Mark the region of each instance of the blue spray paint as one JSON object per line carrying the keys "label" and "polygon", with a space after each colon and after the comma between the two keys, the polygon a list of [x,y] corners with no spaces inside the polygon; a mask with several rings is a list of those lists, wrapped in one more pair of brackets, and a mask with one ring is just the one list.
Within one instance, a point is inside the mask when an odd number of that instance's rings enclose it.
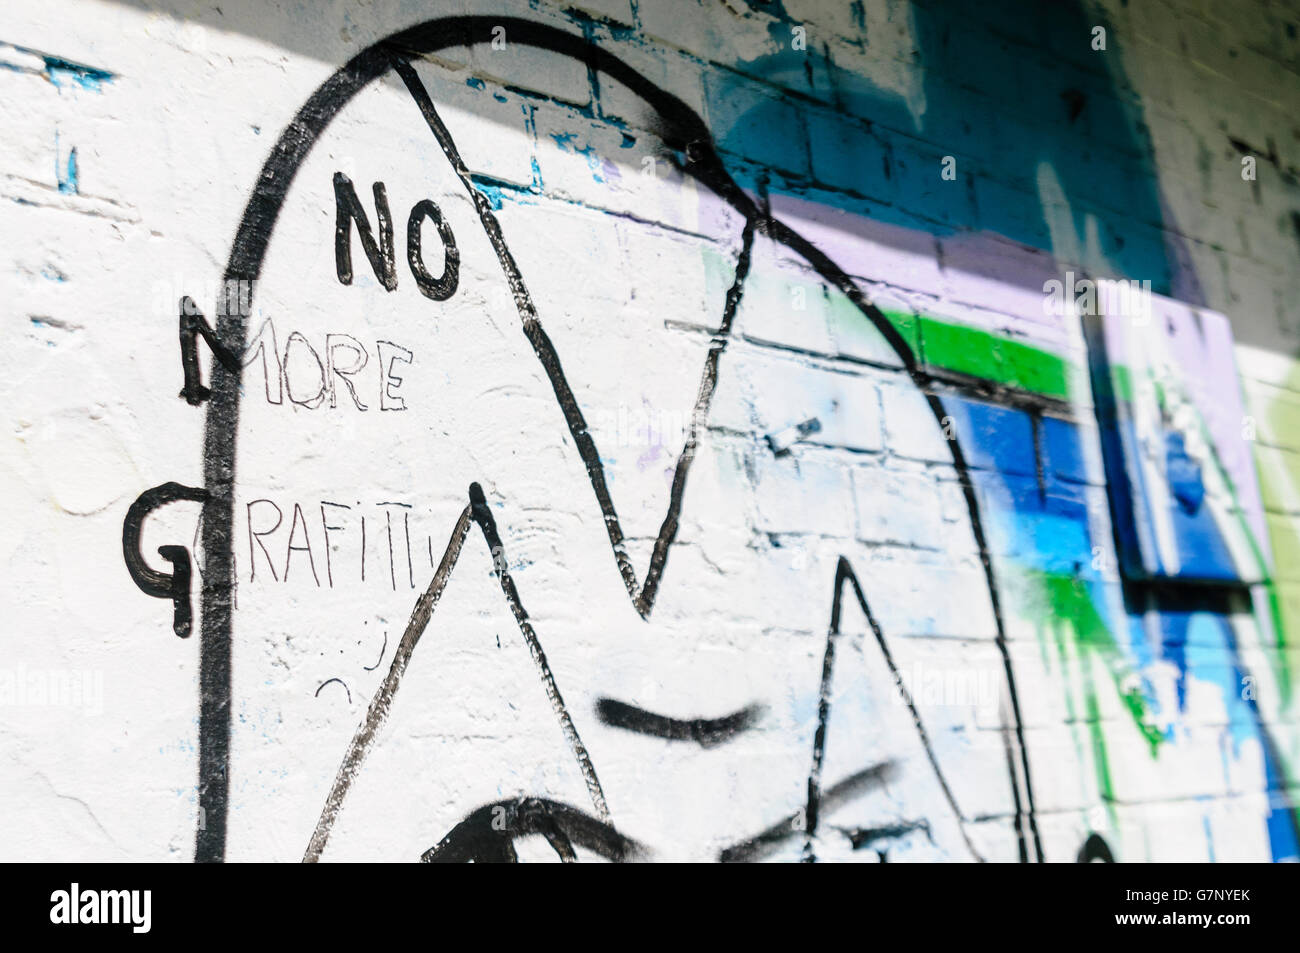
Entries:
{"label": "blue spray paint", "polygon": [[58,191],[62,194],[79,194],[79,176],[76,146],[71,149],[65,161],[62,156],[59,135],[56,129],[55,138],[55,172]]}
{"label": "blue spray paint", "polygon": [[108,71],[76,63],[54,56],[42,55],[45,65],[45,72],[50,81],[57,87],[61,88],[70,85],[96,92],[102,91],[102,85],[115,79],[115,74]]}

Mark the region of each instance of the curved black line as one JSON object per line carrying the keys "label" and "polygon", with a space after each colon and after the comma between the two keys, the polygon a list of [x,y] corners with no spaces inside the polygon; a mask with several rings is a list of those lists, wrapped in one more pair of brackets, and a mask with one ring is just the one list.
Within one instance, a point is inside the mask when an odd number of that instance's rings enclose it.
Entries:
{"label": "curved black line", "polygon": [[1109,846],[1103,837],[1094,832],[1089,834],[1079,851],[1075,861],[1079,863],[1101,862],[1108,863],[1116,863],[1115,858]]}
{"label": "curved black line", "polygon": [[765,711],[765,707],[757,704],[747,706],[728,715],[716,718],[680,719],[662,715],[610,698],[600,698],[596,705],[597,717],[603,724],[635,733],[669,740],[693,742],[705,748],[713,747],[731,740],[739,733],[749,729],[759,720]]}
{"label": "curved black line", "polygon": [[[455,16],[427,21],[363,49],[318,87],[280,136],[264,164],[237,230],[224,276],[226,281],[255,281],[259,276],[277,218],[303,160],[330,122],[360,90],[411,56],[490,40],[493,27],[506,27],[513,41],[569,57],[618,81],[649,105],[664,122],[659,132],[665,145],[684,156],[681,169],[715,192],[745,219],[747,231],[754,227],[802,255],[826,281],[843,292],[887,340],[918,388],[925,392],[932,379],[918,367],[912,347],[837,265],[788,226],[764,216],[726,171],[702,119],[678,98],[660,88],[617,57],[581,36],[538,22],[513,17]],[[208,495],[203,514],[203,541],[208,563],[202,593],[199,803],[207,823],[196,832],[196,861],[218,861],[224,858],[227,819],[230,721],[235,453],[242,369],[213,358],[211,394],[205,418],[204,479]],[[672,502],[647,578],[638,592],[635,573],[622,545],[623,534],[606,487],[603,468],[578,409],[560,396],[569,390],[557,360],[543,363],[581,453],[604,516],[614,555],[638,612],[648,616],[676,525]],[[1036,825],[1028,759],[996,582],[964,456],[955,435],[948,439],[987,579],[1014,715],[1023,779],[1029,803],[1028,821],[1039,860],[1043,855]],[[218,314],[215,338],[228,353],[242,353],[247,333],[243,314]],[[521,283],[511,286],[529,334],[528,316],[537,317]],[[541,359],[549,343],[539,324],[530,336]],[[927,392],[927,400],[940,426],[946,416],[941,399]],[[684,449],[674,484],[677,507],[685,484]],[[740,300],[738,286],[728,303]],[[738,262],[737,277],[743,281],[742,262]]]}
{"label": "curved black line", "polygon": [[321,690],[327,685],[336,682],[344,687],[349,703],[352,701],[351,697],[350,690],[344,681],[338,677],[333,677],[321,683],[315,692],[313,697],[318,697]]}
{"label": "curved black line", "polygon": [[479,807],[459,823],[433,847],[424,852],[420,859],[425,863],[518,862],[513,844],[518,838],[530,835],[543,835],[565,863],[577,861],[574,844],[613,862],[624,862],[637,859],[644,854],[644,848],[605,821],[564,803],[542,798],[528,797],[501,801]]}
{"label": "curved black line", "polygon": [[[203,578],[201,614],[198,800],[203,821],[196,830],[195,862],[221,862],[225,856],[228,805],[234,573],[233,550],[235,455],[243,364],[231,368],[215,357],[211,364],[211,386],[205,418],[203,457],[204,485],[208,494],[203,513],[203,543],[207,569]],[[377,46],[359,53],[324,82],[307,101],[277,141],[260,174],[244,212],[226,267],[224,281],[257,280],[276,220],[296,171],[325,127],[353,95],[389,69],[388,56]],[[221,309],[227,313],[217,315],[215,334],[224,351],[243,354],[246,338],[246,321],[241,309]]]}
{"label": "curved black line", "polygon": [[364,671],[373,671],[377,669],[381,663],[386,651],[387,641],[387,630],[385,630],[383,634],[383,643],[380,654],[376,662],[373,666],[366,667],[362,666]]}
{"label": "curved black line", "polygon": [[[1016,776],[1015,759],[1010,740],[1005,731],[1006,725],[1003,717],[1003,733],[1002,737],[1004,758],[1011,784],[1011,791],[1017,831],[1022,832],[1022,824],[1021,820],[1023,809],[1019,788],[1016,782]],[[1027,847],[1024,837],[1020,836],[1018,840],[1019,861],[1023,863],[1028,861]]]}

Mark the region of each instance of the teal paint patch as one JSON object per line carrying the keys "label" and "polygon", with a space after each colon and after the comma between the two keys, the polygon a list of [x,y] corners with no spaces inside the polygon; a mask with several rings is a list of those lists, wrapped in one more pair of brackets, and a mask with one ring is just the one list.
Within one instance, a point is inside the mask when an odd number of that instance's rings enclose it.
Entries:
{"label": "teal paint patch", "polygon": [[[116,75],[110,71],[80,63],[22,46],[0,42],[0,48],[14,51],[21,55],[19,63],[0,58],[0,67],[13,72],[42,75],[58,88],[72,86],[97,92],[102,91],[103,85],[117,79]],[[36,69],[35,60],[41,61],[41,67]]]}
{"label": "teal paint patch", "polygon": [[502,190],[499,184],[485,179],[480,176],[471,176],[475,189],[486,197],[490,206],[494,211],[498,211],[502,208],[503,202]]}
{"label": "teal paint patch", "polygon": [[486,198],[491,208],[495,211],[499,211],[507,199],[517,204],[530,204],[534,191],[532,187],[526,187],[517,185],[483,175],[471,174],[470,178],[476,190]]}
{"label": "teal paint patch", "polygon": [[550,136],[555,142],[558,148],[562,151],[577,151],[576,147],[572,148],[576,134],[565,132],[563,133],[551,133]]}
{"label": "teal paint patch", "polygon": [[579,146],[575,134],[567,132],[550,133],[549,136],[560,150],[583,157],[594,180],[599,183],[604,183],[611,175],[611,169],[613,176],[617,177],[617,171],[613,164],[606,161],[598,154],[590,144]]}
{"label": "teal paint patch", "polygon": [[101,91],[104,83],[110,82],[115,78],[114,74],[108,71],[76,63],[57,57],[43,55],[46,75],[56,87],[71,85],[97,92]]}

